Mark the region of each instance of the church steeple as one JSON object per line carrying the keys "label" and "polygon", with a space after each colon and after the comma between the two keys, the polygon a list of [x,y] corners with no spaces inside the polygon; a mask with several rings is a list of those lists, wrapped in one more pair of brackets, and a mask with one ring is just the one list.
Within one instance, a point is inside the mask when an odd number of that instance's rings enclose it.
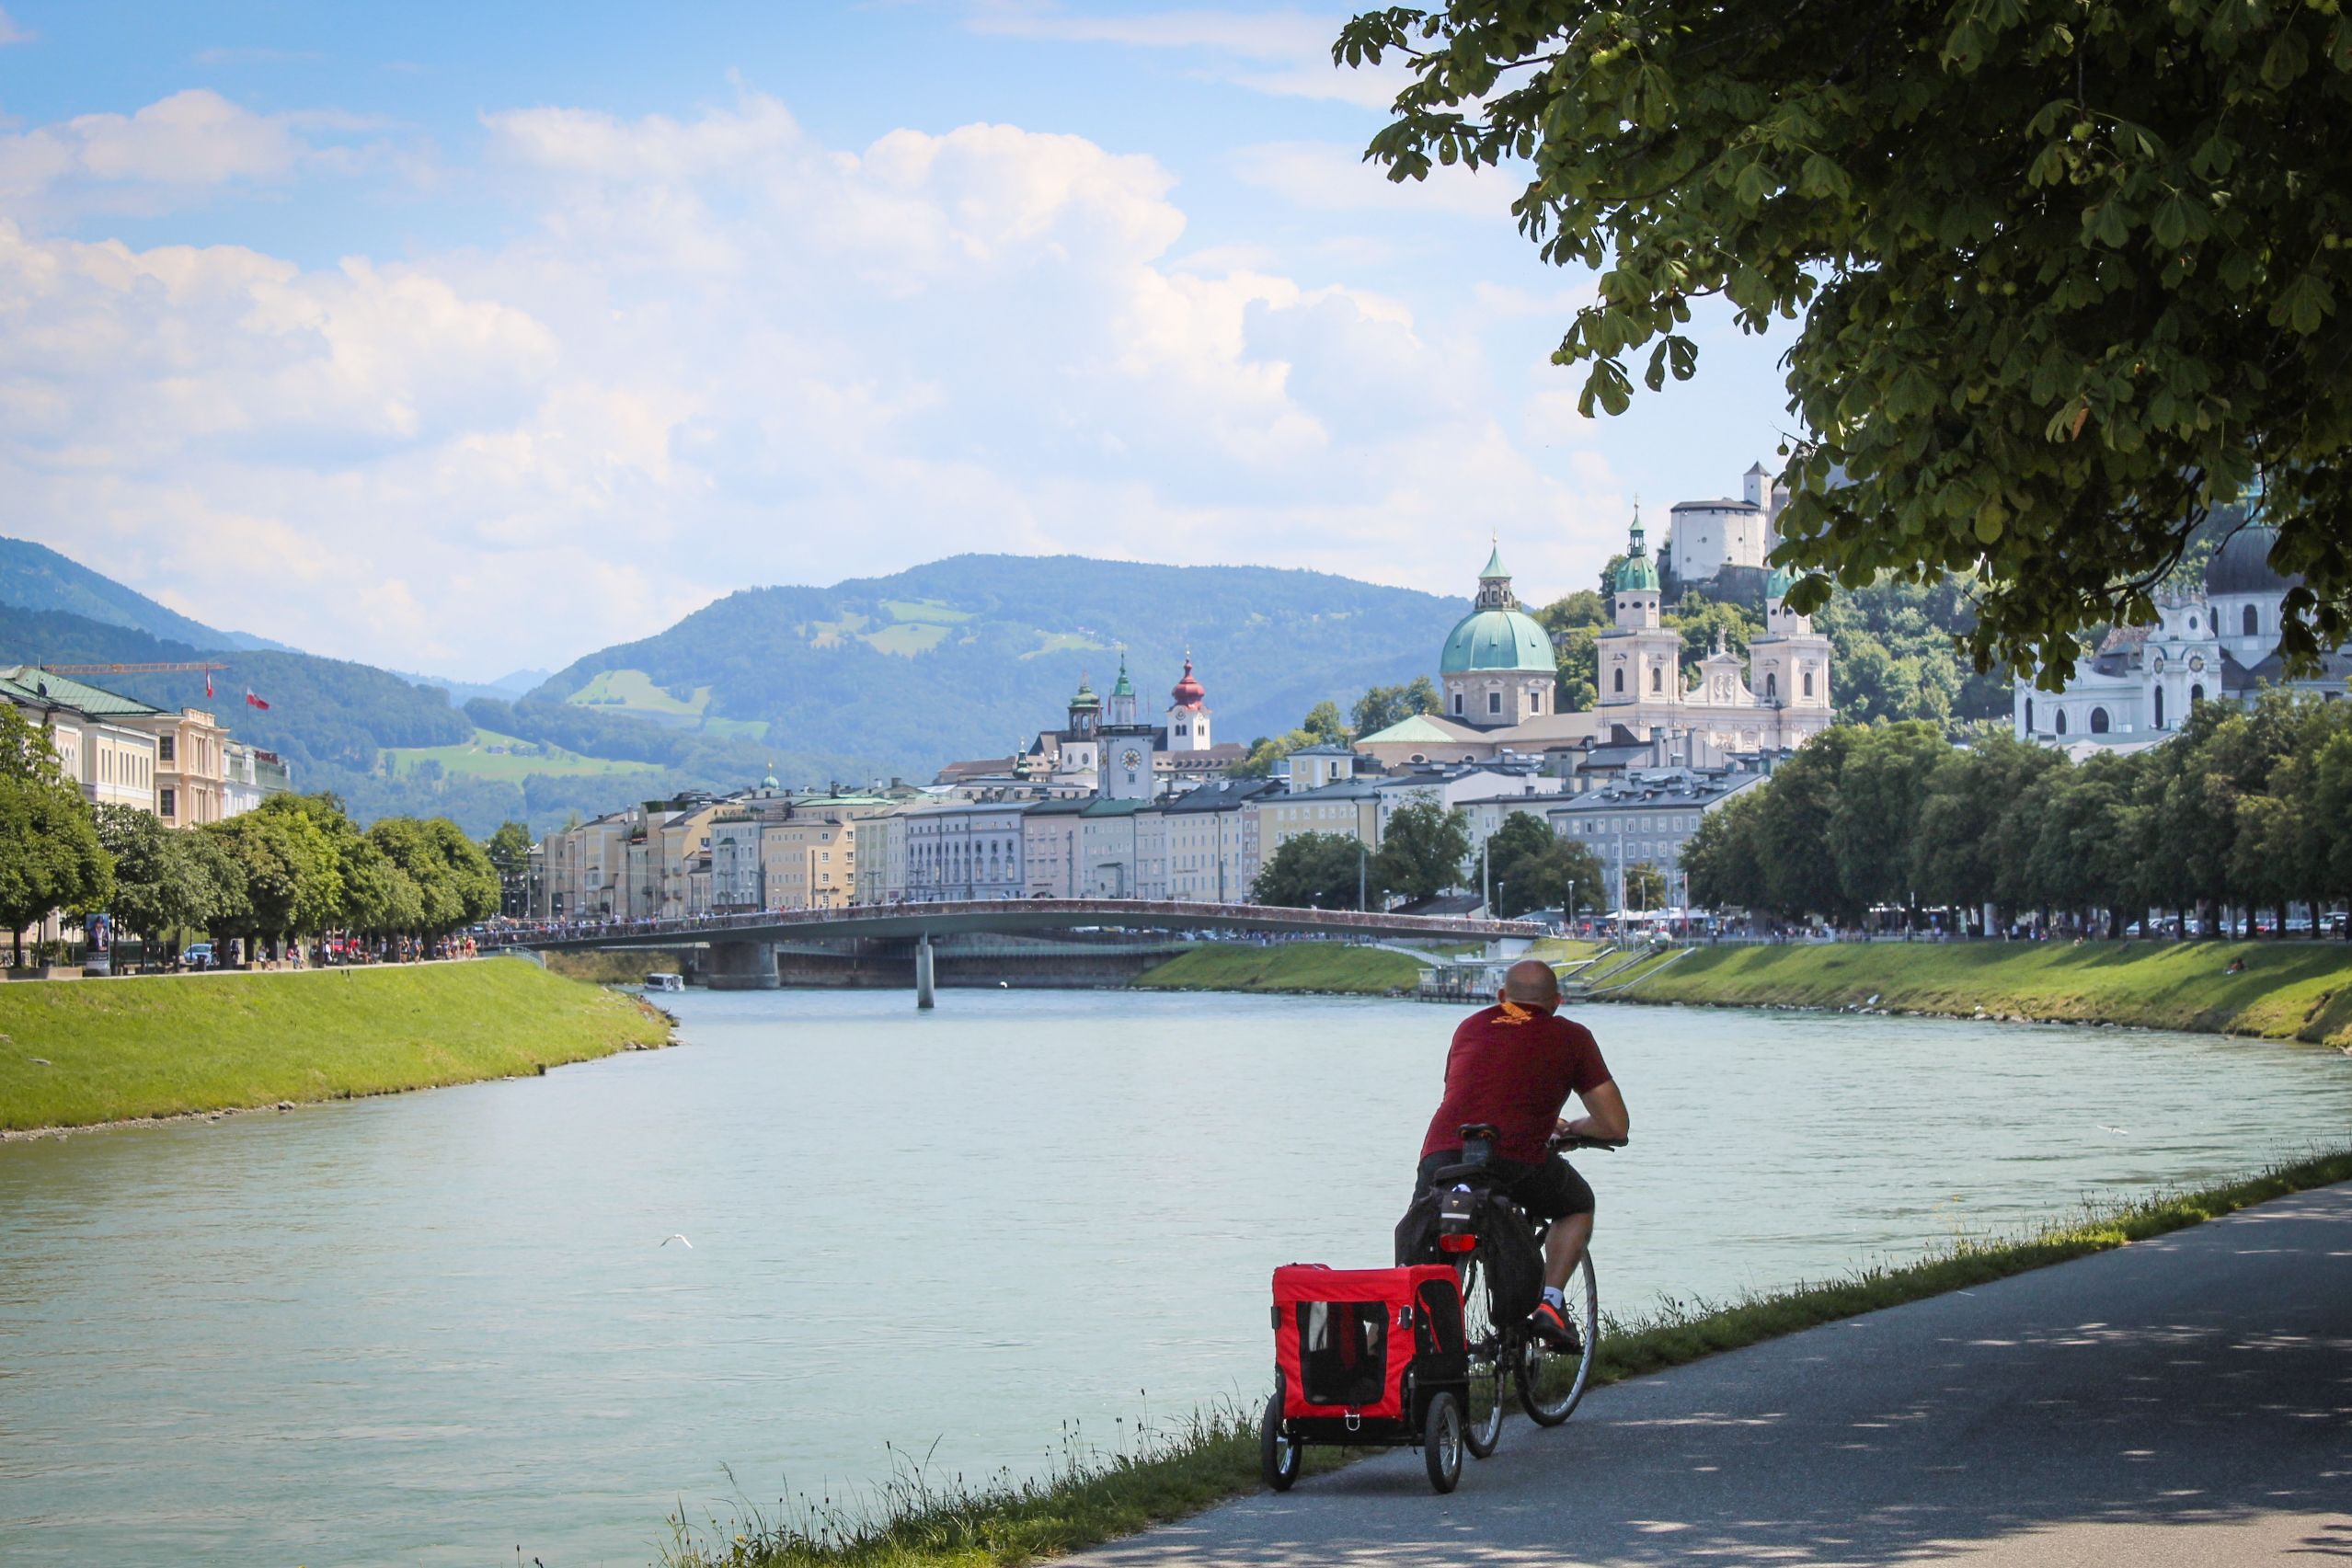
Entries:
{"label": "church steeple", "polygon": [[1500,558],[1498,540],[1493,542],[1489,561],[1480,574],[1479,589],[1475,598],[1476,607],[1481,610],[1517,610],[1520,606],[1513,591],[1511,575]]}

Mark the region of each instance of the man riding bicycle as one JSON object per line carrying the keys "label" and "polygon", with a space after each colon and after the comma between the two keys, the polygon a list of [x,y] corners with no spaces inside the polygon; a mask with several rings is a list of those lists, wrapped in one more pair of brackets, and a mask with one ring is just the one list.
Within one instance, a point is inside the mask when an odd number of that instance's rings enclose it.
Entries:
{"label": "man riding bicycle", "polygon": [[[1534,1313],[1535,1329],[1555,1347],[1574,1354],[1582,1346],[1565,1304],[1565,1288],[1590,1242],[1596,1201],[1592,1189],[1567,1162],[1546,1147],[1554,1136],[1623,1141],[1629,1132],[1627,1109],[1589,1029],[1555,1015],[1561,1000],[1556,977],[1548,964],[1529,958],[1509,967],[1496,1006],[1475,1013],[1456,1027],[1447,1058],[1444,1094],[1428,1129],[1418,1167],[1416,1196],[1430,1187],[1436,1171],[1462,1161],[1462,1127],[1482,1122],[1498,1129],[1491,1167],[1501,1174],[1496,1187],[1547,1229],[1543,1298]],[[1572,1092],[1586,1114],[1571,1121],[1559,1117]]]}

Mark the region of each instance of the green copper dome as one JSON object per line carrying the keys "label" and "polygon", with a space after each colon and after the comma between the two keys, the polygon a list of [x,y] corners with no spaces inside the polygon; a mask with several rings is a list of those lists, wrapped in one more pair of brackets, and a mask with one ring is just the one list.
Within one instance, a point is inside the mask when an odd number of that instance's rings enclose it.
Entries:
{"label": "green copper dome", "polygon": [[1620,594],[1634,592],[1658,592],[1660,586],[1655,564],[1647,556],[1644,532],[1636,503],[1629,532],[1628,553],[1618,567],[1612,584],[1613,592]]}
{"label": "green copper dome", "polygon": [[1533,618],[1517,610],[1490,609],[1474,612],[1458,624],[1445,644],[1440,671],[1446,676],[1490,670],[1555,672],[1556,661],[1549,636]]}
{"label": "green copper dome", "polygon": [[1113,697],[1132,697],[1135,693],[1130,680],[1123,657],[1117,680],[1109,694]]}
{"label": "green copper dome", "polygon": [[1659,580],[1654,563],[1646,555],[1629,556],[1619,565],[1614,580],[1614,592],[1621,593],[1639,591],[1655,592],[1659,590]]}
{"label": "green copper dome", "polygon": [[1081,683],[1075,694],[1070,699],[1069,705],[1073,710],[1098,708],[1100,704],[1099,699],[1092,690],[1089,681],[1083,674]]}
{"label": "green copper dome", "polygon": [[1784,601],[1794,580],[1790,573],[1781,567],[1773,567],[1768,574],[1765,586],[1765,595],[1768,604]]}

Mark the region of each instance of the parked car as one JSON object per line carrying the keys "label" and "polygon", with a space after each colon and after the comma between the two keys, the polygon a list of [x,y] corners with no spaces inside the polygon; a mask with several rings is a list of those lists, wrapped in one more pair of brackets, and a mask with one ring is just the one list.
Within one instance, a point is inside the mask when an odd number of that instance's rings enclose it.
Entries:
{"label": "parked car", "polygon": [[217,967],[213,945],[208,942],[189,944],[181,953],[181,962],[186,968],[192,970],[211,969]]}

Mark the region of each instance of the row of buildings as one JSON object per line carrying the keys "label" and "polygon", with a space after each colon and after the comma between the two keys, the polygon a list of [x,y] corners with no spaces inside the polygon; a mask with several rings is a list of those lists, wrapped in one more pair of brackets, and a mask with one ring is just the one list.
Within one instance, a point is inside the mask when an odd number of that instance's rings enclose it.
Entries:
{"label": "row of buildings", "polygon": [[1319,746],[1291,755],[1283,772],[1266,779],[1222,779],[1150,799],[1107,795],[1048,795],[993,784],[867,794],[784,790],[773,777],[733,795],[691,795],[632,807],[549,834],[534,851],[529,911],[543,921],[639,921],[783,910],[1035,898],[1128,898],[1209,902],[1246,902],[1262,865],[1287,841],[1305,833],[1337,835],[1376,853],[1398,808],[1421,799],[1465,812],[1475,842],[1493,836],[1514,812],[1528,812],[1597,853],[1607,884],[1578,895],[1585,908],[1620,906],[1625,870],[1646,863],[1678,887],[1680,853],[1705,813],[1767,775],[1785,752],[1726,752],[1688,733],[1639,738],[1623,729],[1578,750],[1565,773],[1529,761],[1410,766],[1360,773],[1363,759],[1347,746]]}
{"label": "row of buildings", "polygon": [[91,803],[127,806],[154,814],[168,827],[184,828],[226,819],[258,806],[267,795],[292,788],[291,768],[280,755],[236,740],[211,711],[190,707],[168,710],[35,666],[0,667],[0,697],[49,733],[63,771]]}

